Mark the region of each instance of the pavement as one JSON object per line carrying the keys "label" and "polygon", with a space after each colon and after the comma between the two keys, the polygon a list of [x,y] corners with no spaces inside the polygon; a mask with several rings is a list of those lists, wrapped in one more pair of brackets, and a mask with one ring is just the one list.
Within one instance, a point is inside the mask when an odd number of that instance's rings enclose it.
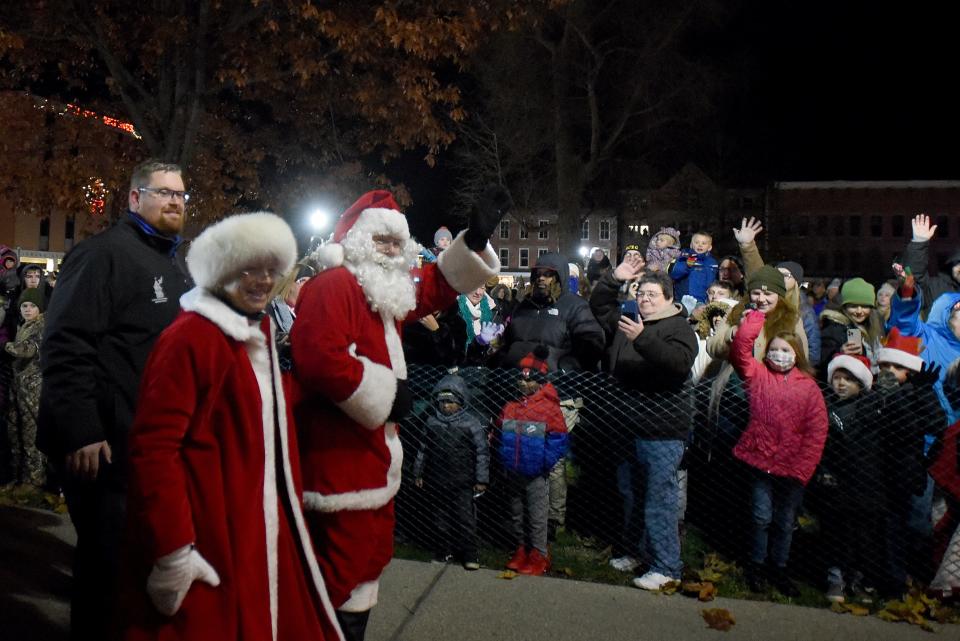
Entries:
{"label": "pavement", "polygon": [[[876,618],[834,614],[828,610],[762,602],[719,598],[707,604],[685,596],[652,594],[629,587],[590,583],[561,578],[520,576],[508,581],[499,577],[500,569],[463,570],[459,565],[420,562],[394,559],[383,575],[379,605],[372,611],[366,641],[656,641],[667,640],[860,641],[960,640],[960,626],[935,626],[933,634],[904,623],[887,623]],[[68,517],[46,511],[0,505],[0,639],[58,641],[67,639],[69,612],[70,560],[75,539]],[[736,624],[726,633],[708,628],[700,613],[706,608],[725,608],[733,615]]]}

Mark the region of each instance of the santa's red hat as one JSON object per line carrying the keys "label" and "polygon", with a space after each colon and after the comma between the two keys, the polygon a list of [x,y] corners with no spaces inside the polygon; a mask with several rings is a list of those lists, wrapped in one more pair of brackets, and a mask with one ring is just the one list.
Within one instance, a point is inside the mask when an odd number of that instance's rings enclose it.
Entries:
{"label": "santa's red hat", "polygon": [[346,235],[358,222],[362,221],[367,224],[361,225],[376,233],[382,233],[404,238],[409,238],[409,229],[405,218],[391,193],[385,190],[374,190],[363,195],[346,210],[341,215],[334,229],[333,242],[340,243]]}
{"label": "santa's red hat", "polygon": [[883,341],[883,347],[878,351],[877,363],[890,363],[899,365],[915,372],[920,372],[924,361],[919,355],[922,350],[921,339],[917,337],[903,336],[898,328],[894,326]]}
{"label": "santa's red hat", "polygon": [[857,355],[838,354],[834,356],[828,365],[828,381],[832,380],[834,372],[838,369],[843,369],[847,371],[857,379],[866,390],[870,390],[873,382],[873,375],[871,369],[870,361],[863,356]]}

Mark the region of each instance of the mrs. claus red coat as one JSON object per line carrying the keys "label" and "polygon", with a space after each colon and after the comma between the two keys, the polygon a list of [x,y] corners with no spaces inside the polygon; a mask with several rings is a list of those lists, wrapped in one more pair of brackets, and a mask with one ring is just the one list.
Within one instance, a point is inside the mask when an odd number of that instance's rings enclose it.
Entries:
{"label": "mrs. claus red coat", "polygon": [[[130,438],[129,559],[126,639],[249,639],[262,640],[341,639],[334,612],[311,547],[300,503],[301,492],[296,437],[280,381],[276,354],[266,336],[272,336],[270,319],[253,324],[199,287],[181,298],[184,311],[158,339],[143,376],[137,414]],[[172,617],[161,616],[153,607],[145,590],[147,577],[156,559],[192,543],[221,577],[218,588],[194,581],[179,611]]]}

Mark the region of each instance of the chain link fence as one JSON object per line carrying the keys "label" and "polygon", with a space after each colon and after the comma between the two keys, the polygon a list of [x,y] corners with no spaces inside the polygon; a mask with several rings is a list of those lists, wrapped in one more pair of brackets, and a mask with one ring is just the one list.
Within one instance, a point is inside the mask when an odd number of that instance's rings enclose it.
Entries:
{"label": "chain link fence", "polygon": [[[758,477],[770,477],[738,460],[732,453],[751,416],[747,394],[736,374],[708,379],[673,393],[645,394],[626,388],[608,375],[577,372],[550,374],[545,382],[557,390],[548,403],[558,404],[567,433],[544,418],[546,430],[533,428],[534,419],[508,420],[524,396],[518,370],[477,368],[453,369],[464,398],[443,396],[461,403],[445,410],[469,419],[453,421],[437,401],[446,368],[410,365],[409,384],[416,400],[413,415],[400,427],[404,451],[403,483],[396,499],[398,555],[416,558],[439,558],[503,569],[520,545],[532,552],[545,528],[552,574],[593,581],[626,582],[662,565],[679,543],[685,581],[710,578],[724,595],[754,598],[768,588],[749,574],[759,532],[768,537],[771,557],[785,545],[788,555],[786,573],[799,590],[798,600],[815,605],[843,599],[868,602],[895,598],[911,585],[960,584],[960,494],[948,479],[960,466],[953,432],[923,456],[925,433],[942,433],[943,415],[935,395],[927,390],[876,392],[852,414],[840,411],[828,387],[822,385],[830,419],[829,435],[817,472],[805,488],[798,482],[785,489],[788,494],[802,490],[802,505],[795,513],[758,514],[755,498]],[[664,420],[688,435],[677,451],[651,443],[646,435]],[[925,472],[934,459],[949,473],[939,488]],[[520,473],[520,458],[532,452],[542,460],[542,469]],[[558,451],[551,452],[531,439],[548,440],[552,434],[563,441]],[[910,479],[911,456],[920,467],[920,477]],[[485,475],[476,462],[490,455]],[[782,584],[770,581],[769,594]],[[775,502],[783,498],[773,487]],[[671,473],[679,456],[678,473]],[[768,573],[779,569],[769,562]]]}

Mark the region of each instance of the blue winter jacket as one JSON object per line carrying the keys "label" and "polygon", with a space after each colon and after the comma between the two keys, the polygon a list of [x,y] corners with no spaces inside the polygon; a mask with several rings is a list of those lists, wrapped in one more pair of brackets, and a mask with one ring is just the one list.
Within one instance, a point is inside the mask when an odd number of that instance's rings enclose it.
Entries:
{"label": "blue winter jacket", "polygon": [[[674,300],[679,301],[683,296],[688,294],[694,297],[700,303],[707,303],[707,290],[712,283],[717,280],[718,275],[719,263],[711,253],[696,254],[688,249],[680,253],[670,270],[670,275],[674,281]],[[696,257],[693,265],[688,265],[687,261],[690,256]]]}
{"label": "blue winter jacket", "polygon": [[952,424],[960,419],[960,407],[953,409],[944,392],[943,385],[948,373],[949,366],[960,357],[960,340],[954,335],[949,326],[949,319],[954,305],[960,302],[960,293],[944,293],[934,301],[926,322],[920,320],[920,313],[923,303],[921,290],[917,289],[914,299],[903,301],[897,293],[891,300],[891,314],[886,328],[898,327],[903,335],[921,337],[923,349],[920,355],[926,363],[939,365],[941,368],[939,380],[934,387],[941,404],[947,415],[947,424]]}
{"label": "blue winter jacket", "polygon": [[505,469],[530,478],[547,474],[568,449],[568,432],[560,407],[557,389],[551,384],[546,382],[536,394],[506,404],[497,422],[500,429],[500,456]]}

